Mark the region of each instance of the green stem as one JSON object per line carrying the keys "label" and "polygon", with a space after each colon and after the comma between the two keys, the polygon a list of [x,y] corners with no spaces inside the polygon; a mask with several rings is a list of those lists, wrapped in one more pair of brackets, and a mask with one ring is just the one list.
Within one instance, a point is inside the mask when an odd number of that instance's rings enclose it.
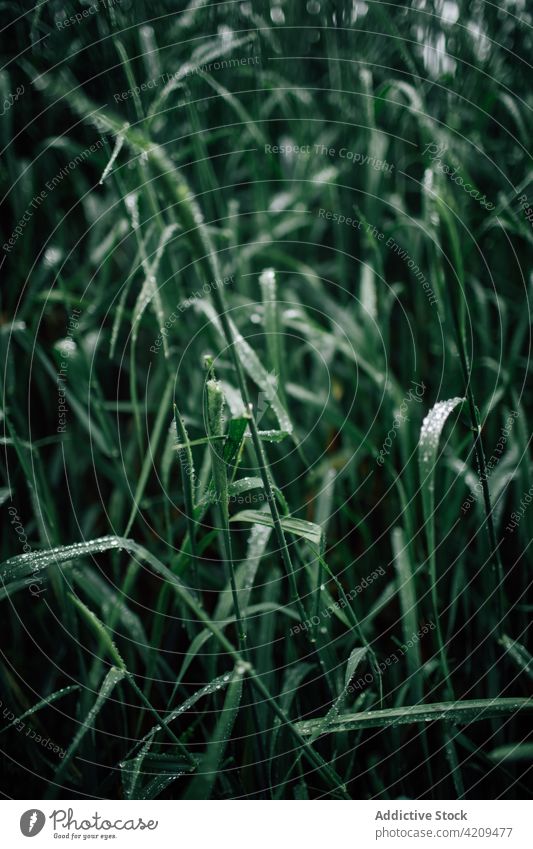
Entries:
{"label": "green stem", "polygon": [[[506,606],[504,596],[504,573],[496,537],[493,518],[493,512],[488,484],[488,476],[482,434],[482,429],[477,407],[471,385],[471,375],[461,330],[458,312],[453,295],[450,300],[454,329],[465,386],[465,391],[473,433],[474,450],[481,483],[489,538],[490,556],[497,576],[498,586],[499,630],[503,629]],[[440,631],[440,626],[436,624]]]}
{"label": "green stem", "polygon": [[[504,574],[495,531],[483,442],[481,424],[471,384],[471,373],[462,332],[458,305],[456,301],[454,285],[449,286],[450,296],[449,300],[455,337],[465,386],[465,391],[474,438],[474,451],[481,482],[489,539],[490,557],[492,561],[497,581],[499,616],[499,630],[503,627],[506,608],[504,593]],[[441,205],[442,216],[446,226],[451,245],[451,252],[455,261],[454,271],[458,280],[463,278],[463,268],[459,242],[448,212],[447,208]]]}

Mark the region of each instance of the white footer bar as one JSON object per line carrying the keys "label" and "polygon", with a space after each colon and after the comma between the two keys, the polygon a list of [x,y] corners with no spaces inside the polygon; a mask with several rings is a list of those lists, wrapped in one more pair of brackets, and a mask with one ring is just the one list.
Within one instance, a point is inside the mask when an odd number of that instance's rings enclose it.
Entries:
{"label": "white footer bar", "polygon": [[533,846],[533,828],[530,821],[531,803],[516,801],[421,802],[411,801],[215,801],[211,802],[193,801],[6,801],[2,802],[2,845],[6,847],[80,845],[128,847],[155,846],[159,849],[170,847],[217,849],[324,849],[341,845],[343,849],[393,848],[426,849],[453,847],[529,849]]}

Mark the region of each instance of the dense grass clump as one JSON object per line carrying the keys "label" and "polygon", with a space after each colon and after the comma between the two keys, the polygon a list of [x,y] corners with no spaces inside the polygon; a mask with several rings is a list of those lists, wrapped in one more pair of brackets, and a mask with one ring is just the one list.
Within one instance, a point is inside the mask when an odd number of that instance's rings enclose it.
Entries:
{"label": "dense grass clump", "polygon": [[12,1],[4,5],[2,92],[2,425],[2,650],[0,661],[4,795],[16,798],[530,798],[532,660],[529,634],[533,481],[530,453],[531,243],[531,93],[526,83],[533,18],[522,4],[383,2],[256,0],[241,3],[95,2],[91,6],[50,0],[29,10]]}

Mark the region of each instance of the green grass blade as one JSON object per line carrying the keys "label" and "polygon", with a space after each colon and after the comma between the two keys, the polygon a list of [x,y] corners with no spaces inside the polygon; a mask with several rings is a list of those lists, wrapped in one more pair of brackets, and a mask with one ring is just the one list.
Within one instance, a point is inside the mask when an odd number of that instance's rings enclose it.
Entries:
{"label": "green grass blade", "polygon": [[55,781],[57,785],[60,785],[65,772],[86,734],[93,726],[97,716],[107,700],[110,698],[113,690],[118,683],[123,680],[126,674],[125,670],[113,667],[108,672],[103,681],[93,705],[81,723],[80,727],[68,748],[55,774]]}
{"label": "green grass blade", "polygon": [[[312,543],[320,548],[323,546],[323,533],[321,527],[314,523],[302,520],[285,517],[280,519],[280,523],[284,531]],[[269,514],[253,510],[245,510],[231,516],[230,522],[243,522],[262,525],[269,527],[274,527],[274,523],[272,518]]]}
{"label": "green grass blade", "polygon": [[199,764],[197,772],[184,798],[197,799],[209,799],[212,793],[214,783],[219,773],[221,762],[239,710],[242,695],[245,666],[237,665],[231,675],[231,679],[228,684],[226,696],[223,707],[212,738],[208,744],[206,752]]}
{"label": "green grass blade", "polygon": [[[327,733],[336,733],[373,728],[387,728],[392,726],[440,721],[446,721],[461,725],[465,725],[484,720],[533,711],[533,699],[521,698],[496,698],[490,699],[455,701],[423,705],[405,706],[401,708],[363,712],[358,714],[344,715],[337,718],[329,727]],[[296,724],[298,731],[305,736],[313,735],[322,719],[299,722]]]}
{"label": "green grass blade", "polygon": [[450,673],[440,623],[436,558],[435,523],[435,479],[440,437],[447,420],[453,411],[464,402],[463,398],[456,397],[446,401],[437,402],[424,419],[421,430],[418,451],[420,478],[424,523],[428,552],[431,592],[440,659],[446,688],[449,695],[453,695]]}
{"label": "green grass blade", "polygon": [[53,703],[57,700],[69,694],[80,690],[80,685],[71,685],[56,691],[43,699],[42,699],[18,717],[13,720],[0,730],[0,735],[10,728],[11,728],[35,713]]}

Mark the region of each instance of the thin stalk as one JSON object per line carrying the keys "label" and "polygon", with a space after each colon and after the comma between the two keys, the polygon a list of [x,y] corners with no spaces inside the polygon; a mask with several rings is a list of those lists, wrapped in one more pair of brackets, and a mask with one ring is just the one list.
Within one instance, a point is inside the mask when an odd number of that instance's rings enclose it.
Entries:
{"label": "thin stalk", "polygon": [[481,483],[488,530],[490,553],[498,580],[499,630],[503,627],[506,607],[504,599],[504,574],[495,531],[493,517],[493,512],[488,484],[488,476],[482,434],[482,428],[471,384],[470,371],[460,327],[459,318],[453,296],[451,300],[454,329],[465,386],[465,390],[473,434],[473,444]]}
{"label": "thin stalk", "polygon": [[318,550],[313,551],[320,563],[334,582],[343,601],[353,628],[357,633],[364,647],[367,649],[371,664],[378,681],[380,704],[383,704],[383,691],[381,671],[374,651],[365,636],[355,613],[349,602],[341,583],[328,566],[326,562]]}
{"label": "thin stalk", "polygon": [[[218,513],[222,531],[221,535],[222,551],[231,589],[238,631],[239,650],[246,656],[246,632],[245,623],[241,612],[236,583],[229,525],[228,496],[227,468],[223,456],[219,454],[214,444],[210,444],[210,448],[213,476]],[[221,436],[223,431],[222,416],[224,401],[223,392],[217,380],[210,378],[206,384],[207,412],[207,425],[208,435],[216,437]]]}
{"label": "thin stalk", "polygon": [[233,335],[227,313],[227,308],[221,288],[216,287],[213,291],[213,298],[218,312],[222,327],[231,355],[237,376],[240,391],[248,413],[250,430],[268,505],[270,510],[282,559],[288,578],[292,598],[303,622],[306,618],[306,613],[298,593],[294,569],[283,530],[269,472],[267,458],[260,438],[251,403],[241,362],[238,356]]}
{"label": "thin stalk", "polygon": [[[464,339],[461,330],[461,323],[453,286],[449,286],[451,294],[449,300],[455,337],[465,386],[465,390],[473,434],[474,448],[481,483],[488,530],[490,553],[498,583],[499,629],[503,627],[506,608],[503,589],[504,585],[504,574],[495,532],[490,494],[488,483],[488,476],[482,436],[482,429],[471,383],[471,370],[469,366]],[[456,273],[458,279],[462,279],[462,260],[456,235],[448,216],[447,210],[443,209],[443,217],[447,227],[457,268]]]}
{"label": "thin stalk", "polygon": [[182,477],[187,525],[189,533],[189,541],[192,563],[192,575],[194,586],[198,586],[197,552],[196,541],[196,529],[194,495],[194,465],[187,432],[184,422],[175,403],[174,406],[174,417],[177,434],[183,446],[178,453]]}

